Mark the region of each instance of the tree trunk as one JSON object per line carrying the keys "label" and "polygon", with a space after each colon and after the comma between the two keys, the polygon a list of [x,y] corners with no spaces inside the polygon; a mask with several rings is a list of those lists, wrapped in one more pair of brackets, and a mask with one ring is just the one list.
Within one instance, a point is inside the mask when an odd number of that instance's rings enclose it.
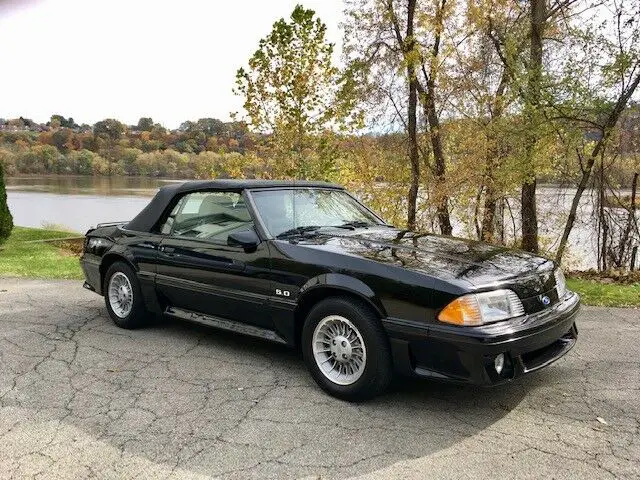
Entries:
{"label": "tree trunk", "polygon": [[525,170],[525,178],[521,192],[522,249],[536,253],[539,249],[538,240],[538,228],[536,202],[536,175],[534,158],[536,146],[538,142],[538,136],[536,132],[540,115],[540,106],[542,73],[543,37],[547,19],[547,9],[546,0],[531,0],[530,15],[530,54],[528,70],[527,91],[527,97],[525,105],[525,115],[527,122]]}
{"label": "tree trunk", "polygon": [[500,167],[502,163],[499,145],[500,140],[493,129],[495,126],[494,122],[502,116],[504,109],[504,96],[509,79],[507,68],[504,67],[500,82],[496,91],[491,111],[491,117],[488,134],[488,139],[490,147],[487,153],[485,178],[486,190],[480,239],[491,243],[494,241],[495,221],[495,216],[498,199],[498,193],[495,183],[496,169]]}
{"label": "tree trunk", "polygon": [[506,199],[503,197],[501,197],[498,204],[497,228],[497,232],[499,240],[501,245],[505,245],[505,224],[504,215]]}
{"label": "tree trunk", "polygon": [[[433,152],[434,162],[434,171],[436,179],[436,184],[442,189],[444,186],[446,178],[446,160],[442,144],[442,140],[440,130],[440,125],[433,96],[435,92],[435,87],[428,84],[434,84],[431,78],[427,83],[427,94],[425,100],[425,112],[429,125],[429,134]],[[437,204],[437,215],[441,233],[445,235],[452,235],[452,227],[448,208],[449,198],[446,193],[439,190]]]}
{"label": "tree trunk", "polygon": [[583,193],[587,185],[592,173],[593,167],[597,158],[600,154],[609,138],[612,130],[617,123],[629,100],[636,90],[640,83],[640,72],[629,85],[626,90],[622,92],[613,109],[608,116],[603,129],[601,138],[595,146],[582,170],[582,175],[572,202],[569,213],[561,239],[556,254],[556,262],[560,263],[564,254],[569,237],[575,222],[578,207]]}
{"label": "tree trunk", "polygon": [[617,250],[614,261],[615,267],[622,268],[625,266],[627,253],[627,248],[632,249],[629,239],[632,230],[636,223],[635,213],[636,215],[636,197],[639,173],[635,173],[632,181],[630,203],[629,207],[627,210],[627,219],[622,233],[619,238]]}
{"label": "tree trunk", "polygon": [[[488,184],[486,190],[481,229],[481,240],[488,242],[494,242],[494,235],[495,215],[497,204],[497,200],[495,194],[495,190],[493,186]],[[489,181],[493,182],[490,178]]]}
{"label": "tree trunk", "polygon": [[443,148],[440,124],[435,101],[436,95],[436,87],[435,80],[437,73],[437,63],[439,59],[439,54],[441,33],[443,29],[445,0],[442,0],[436,12],[435,38],[429,65],[428,75],[424,69],[426,81],[426,92],[423,92],[424,110],[429,127],[429,132],[434,160],[434,171],[436,179],[436,183],[439,188],[436,207],[438,220],[442,235],[452,235],[452,228],[449,211],[449,196],[444,192],[446,177],[446,159]]}
{"label": "tree trunk", "polygon": [[[407,73],[409,90],[408,103],[408,119],[407,124],[409,140],[409,153],[411,168],[411,181],[408,196],[408,205],[407,228],[411,230],[415,229],[416,223],[417,200],[420,177],[419,152],[417,134],[417,82],[415,62],[410,59],[407,63]],[[405,40],[406,46],[406,52],[410,52],[415,48],[414,27],[414,16],[416,5],[416,0],[409,0],[407,7],[407,27]]]}
{"label": "tree trunk", "polygon": [[639,173],[635,172],[632,182],[630,202],[627,221],[623,234],[620,240],[620,256],[621,262],[623,259],[623,254],[629,240],[630,235],[633,228],[637,221],[636,218],[636,213],[637,209],[636,204],[636,200],[638,184]]}
{"label": "tree trunk", "polygon": [[537,253],[539,249],[538,240],[538,229],[536,203],[536,189],[537,183],[535,178],[522,185],[521,196],[522,242],[522,249],[530,252]]}
{"label": "tree trunk", "polygon": [[601,264],[601,271],[607,271],[607,255],[608,231],[608,224],[605,218],[604,205],[605,201],[604,170],[604,161],[602,158],[600,162],[599,179],[599,186],[598,184],[599,192],[599,220],[602,230]]}

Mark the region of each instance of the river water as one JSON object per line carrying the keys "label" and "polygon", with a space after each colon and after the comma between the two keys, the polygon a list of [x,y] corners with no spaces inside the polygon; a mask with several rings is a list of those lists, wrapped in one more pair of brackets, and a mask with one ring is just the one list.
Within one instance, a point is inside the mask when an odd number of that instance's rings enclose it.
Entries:
{"label": "river water", "polygon": [[[32,176],[6,178],[8,201],[16,225],[32,227],[56,227],[82,233],[99,222],[124,221],[133,218],[149,201],[159,187],[175,180],[135,177]],[[570,268],[592,268],[596,266],[596,245],[592,201],[586,191],[578,211],[578,219],[570,238],[566,266]],[[574,189],[555,187],[541,187],[538,191],[538,211],[541,237],[546,245],[552,247],[557,241],[574,193]],[[462,223],[454,221],[454,234],[463,237],[469,236]],[[517,217],[517,206],[513,213]]]}
{"label": "river water", "polygon": [[62,229],[83,233],[89,228],[101,222],[130,220],[149,202],[159,187],[167,183],[167,180],[132,177],[91,177],[69,176],[45,176],[43,177],[16,177],[6,178],[8,203],[16,225],[39,228],[56,226]]}

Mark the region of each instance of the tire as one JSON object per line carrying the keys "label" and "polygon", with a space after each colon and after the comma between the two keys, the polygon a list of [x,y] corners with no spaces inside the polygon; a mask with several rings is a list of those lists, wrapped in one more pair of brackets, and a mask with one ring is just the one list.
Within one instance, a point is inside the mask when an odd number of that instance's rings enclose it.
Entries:
{"label": "tire", "polygon": [[[348,401],[363,401],[383,393],[387,388],[392,378],[393,366],[388,338],[376,314],[364,303],[348,297],[331,297],[320,302],[311,309],[304,323],[301,339],[303,358],[313,378],[322,389],[333,396]],[[346,360],[336,361],[339,356]]]}
{"label": "tire", "polygon": [[[112,264],[108,269],[104,278],[104,287],[103,291],[106,305],[109,315],[116,325],[122,328],[129,329],[139,328],[147,322],[148,314],[144,306],[144,302],[138,280],[135,271],[126,263],[118,261]],[[118,285],[123,286],[125,290],[128,290],[133,297],[131,302],[120,303],[113,298],[111,294],[112,286],[115,287]],[[127,293],[122,290],[121,293]]]}

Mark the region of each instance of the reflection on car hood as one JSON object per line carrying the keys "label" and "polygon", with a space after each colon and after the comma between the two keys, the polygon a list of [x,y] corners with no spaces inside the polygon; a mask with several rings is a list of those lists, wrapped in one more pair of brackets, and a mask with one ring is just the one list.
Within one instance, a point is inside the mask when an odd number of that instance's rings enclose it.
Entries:
{"label": "reflection on car hood", "polygon": [[545,277],[545,283],[553,269],[553,261],[525,252],[475,241],[389,228],[358,229],[352,232],[327,232],[299,241],[300,244],[395,265],[445,280],[450,279],[465,280],[476,286],[525,277],[540,276]]}

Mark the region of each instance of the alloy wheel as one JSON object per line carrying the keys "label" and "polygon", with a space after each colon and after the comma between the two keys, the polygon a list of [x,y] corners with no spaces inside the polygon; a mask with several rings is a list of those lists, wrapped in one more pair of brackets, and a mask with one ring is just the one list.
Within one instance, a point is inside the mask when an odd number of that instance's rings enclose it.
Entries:
{"label": "alloy wheel", "polygon": [[127,276],[121,272],[116,272],[110,277],[108,292],[109,300],[109,304],[114,314],[120,318],[124,318],[128,316],[132,309],[133,305],[133,289]]}
{"label": "alloy wheel", "polygon": [[355,325],[346,318],[338,315],[331,315],[322,319],[315,328],[313,335],[313,352],[316,363],[323,375],[332,382],[339,385],[350,385],[356,382],[363,374],[366,364],[366,347],[361,334]]}

